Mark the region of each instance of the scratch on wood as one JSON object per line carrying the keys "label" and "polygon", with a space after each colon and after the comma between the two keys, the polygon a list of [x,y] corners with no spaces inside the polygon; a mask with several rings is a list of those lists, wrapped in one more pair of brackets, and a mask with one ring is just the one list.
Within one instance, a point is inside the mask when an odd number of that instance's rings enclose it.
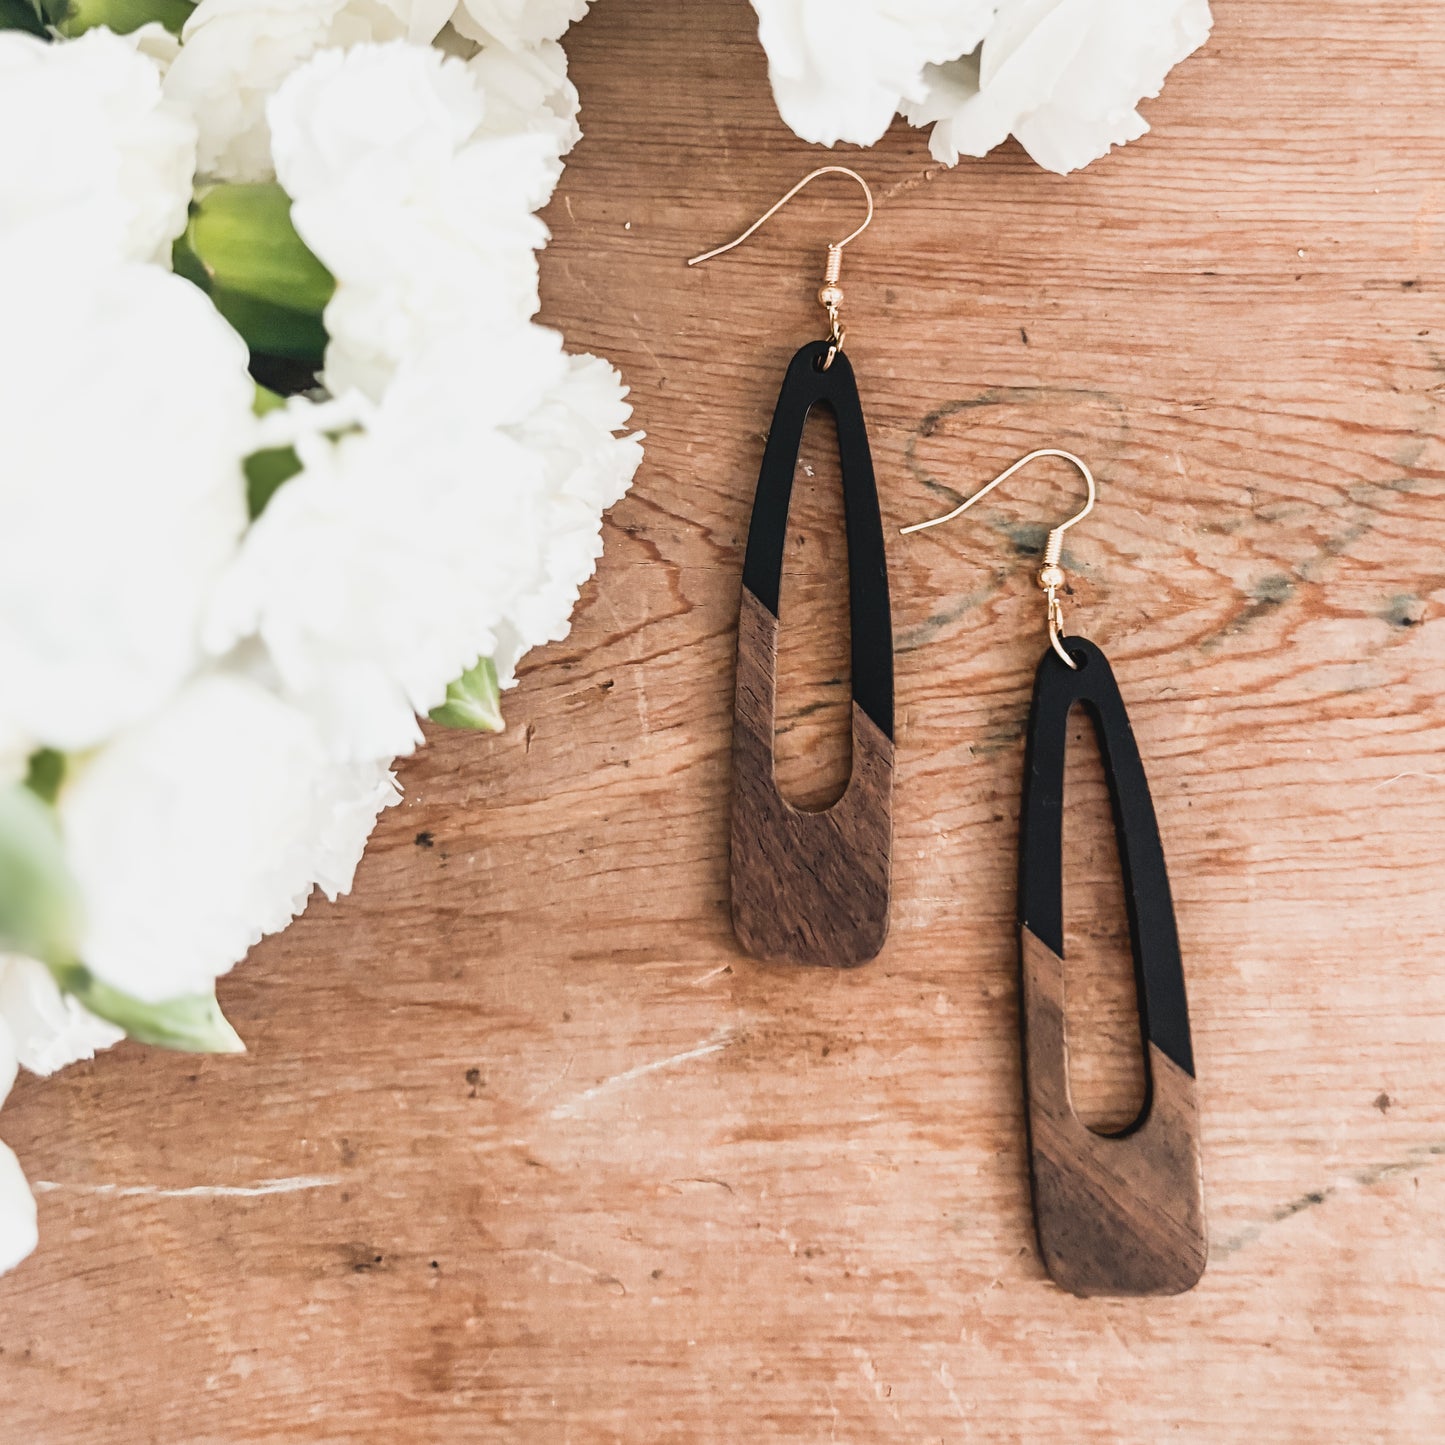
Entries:
{"label": "scratch on wood", "polygon": [[966,1420],[968,1416],[964,1406],[956,1390],[955,1382],[951,1372],[946,1362],[940,1362],[936,1375],[956,1413],[959,1420]]}
{"label": "scratch on wood", "polygon": [[909,176],[884,189],[878,197],[877,203],[880,207],[898,196],[906,194],[931,181],[947,167],[934,165],[926,168],[918,174]]}
{"label": "scratch on wood", "polygon": [[615,1276],[588,1264],[584,1261],[567,1256],[548,1249],[534,1247],[505,1251],[507,1253],[529,1255],[554,1262],[582,1272],[598,1283],[616,1291],[620,1296],[626,1296],[628,1292],[624,1284]]}
{"label": "scratch on wood", "polygon": [[733,1035],[729,1028],[715,1033],[711,1039],[673,1056],[639,1065],[601,1082],[553,1108],[551,1118],[558,1119],[574,1117],[589,1103],[603,1095],[653,1073],[722,1051],[732,1041]]}
{"label": "scratch on wood", "polygon": [[732,970],[730,964],[725,964],[714,969],[692,981],[691,987],[699,987],[724,974],[730,974]]}
{"label": "scratch on wood", "polygon": [[1421,770],[1407,770],[1393,775],[1373,785],[1374,791],[1407,779],[1420,779],[1433,782],[1445,782],[1445,775],[1433,773]]}
{"label": "scratch on wood", "polygon": [[110,1197],[189,1198],[252,1198],[303,1192],[333,1187],[342,1183],[340,1176],[296,1176],[259,1181],[255,1184],[243,1186],[218,1186],[202,1185],[173,1188],[159,1186],[41,1180],[35,1181],[32,1187],[36,1193],[63,1192]]}

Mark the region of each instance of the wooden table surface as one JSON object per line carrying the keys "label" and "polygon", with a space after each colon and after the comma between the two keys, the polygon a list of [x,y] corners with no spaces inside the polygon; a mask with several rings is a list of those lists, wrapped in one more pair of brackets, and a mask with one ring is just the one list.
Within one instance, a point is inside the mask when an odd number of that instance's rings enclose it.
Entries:
{"label": "wooden table surface", "polygon": [[[41,1250],[0,1285],[0,1434],[7,1443],[317,1441],[1438,1441],[1445,1418],[1445,601],[1445,16],[1407,0],[1217,0],[1217,35],[1147,107],[1154,134],[1067,180],[1042,173],[1014,147],[943,172],[902,124],[857,162],[879,191],[879,219],[847,259],[849,344],[869,419],[892,566],[899,756],[892,939],[878,961],[849,975],[757,965],[734,945],[725,890],[732,663],[742,546],[764,433],[786,358],[815,332],[820,244],[854,220],[855,195],[828,182],[737,253],[695,272],[681,258],[725,239],[823,157],[780,126],[744,0],[602,0],[569,42],[587,130],[549,215],[557,237],[543,259],[546,316],[623,368],[649,452],[568,640],[531,658],[499,739],[443,734],[402,770],[408,801],[384,817],[351,896],[269,941],[221,989],[250,1055],[203,1061],[125,1047],[49,1081],[22,1081],[2,1122],[40,1191]],[[1075,447],[1098,468],[1100,508],[1071,538],[1072,620],[1112,655],[1151,778],[1176,896],[1198,1055],[1211,1258],[1201,1285],[1180,1299],[1079,1302],[1044,1278],[1031,1233],[1019,1085],[1013,883],[1022,732],[1042,618],[1031,574],[1044,527],[1075,504],[1077,480],[1044,465],[952,527],[905,540],[895,534],[1038,445]],[[784,583],[782,774],[794,798],[818,800],[845,775],[846,658],[835,472],[823,433],[810,437]],[[1072,752],[1067,947],[1077,1095],[1093,1122],[1127,1117],[1140,1089],[1114,859],[1096,756]]]}

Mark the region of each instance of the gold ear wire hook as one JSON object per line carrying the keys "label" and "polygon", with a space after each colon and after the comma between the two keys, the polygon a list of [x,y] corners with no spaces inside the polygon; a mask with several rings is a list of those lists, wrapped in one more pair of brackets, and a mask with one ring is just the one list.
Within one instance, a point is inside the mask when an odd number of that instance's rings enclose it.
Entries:
{"label": "gold ear wire hook", "polygon": [[867,213],[862,223],[844,239],[828,245],[823,282],[817,294],[818,300],[827,313],[830,321],[829,350],[823,361],[823,370],[829,368],[842,346],[846,334],[838,315],[845,296],[839,284],[843,249],[865,231],[874,217],[874,199],[870,188],[861,175],[849,168],[837,165],[828,165],[816,169],[803,178],[736,238],[711,250],[688,259],[689,267],[702,264],[740,245],[814,180],[828,174],[846,175],[860,185],[867,200]]}
{"label": "gold ear wire hook", "polygon": [[1084,506],[1072,517],[1049,531],[1037,580],[1040,588],[1046,593],[1050,644],[1057,655],[1073,670],[1079,666],[1062,645],[1063,625],[1062,607],[1057,592],[1065,583],[1065,575],[1060,563],[1065,532],[1089,515],[1096,502],[1096,484],[1089,466],[1072,453],[1052,447],[1033,451],[1018,460],[946,515],[900,528],[900,534],[906,535],[940,525],[956,518],[1027,465],[1040,458],[1055,457],[1071,462],[1083,476],[1087,485],[1087,499]]}

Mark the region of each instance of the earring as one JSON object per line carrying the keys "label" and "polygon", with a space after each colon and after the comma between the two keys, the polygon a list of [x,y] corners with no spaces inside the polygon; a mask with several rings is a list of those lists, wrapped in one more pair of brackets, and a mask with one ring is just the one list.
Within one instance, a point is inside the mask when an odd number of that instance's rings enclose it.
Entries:
{"label": "earring", "polygon": [[[1020,821],[1018,906],[1026,1110],[1035,1219],[1043,1264],[1056,1283],[1080,1296],[1176,1294],[1193,1287],[1204,1271],[1207,1253],[1194,1067],[1185,987],[1168,876],[1148,784],[1119,688],[1102,650],[1082,637],[1064,635],[1059,592],[1066,580],[1060,563],[1064,534],[1092,511],[1097,490],[1088,466],[1069,452],[1046,448],[1026,455],[947,515],[902,529],[909,534],[952,520],[1036,458],[1059,457],[1075,465],[1087,482],[1088,501],[1076,515],[1049,532],[1037,581],[1046,597],[1049,644],[1037,669],[1029,722]],[[1062,888],[1062,824],[1067,718],[1076,702],[1090,714],[1099,740],[1111,799],[1130,927],[1147,1081],[1146,1099],[1139,1118],[1118,1134],[1100,1135],[1079,1120],[1070,1099],[1064,1002]]]}
{"label": "earring", "polygon": [[[829,318],[828,336],[798,349],[785,375],[762,460],[744,562],[738,631],[731,831],[731,903],[734,931],[746,951],[763,960],[852,967],[877,956],[888,930],[894,757],[892,636],[883,534],[865,423],[839,313],[845,295],[838,284],[844,248],[866,229],[875,213],[871,191],[861,176],[842,166],[824,166],[810,173],[736,239],[688,261],[698,265],[741,244],[810,182],[823,175],[844,174],[858,183],[867,198],[867,217],[849,236],[829,246],[818,300]],[[852,771],[846,791],[832,807],[816,813],[797,810],[781,796],[774,777],[774,741],[779,593],[790,497],[806,418],[815,405],[828,406],[836,419],[845,507],[849,576],[852,691]]]}

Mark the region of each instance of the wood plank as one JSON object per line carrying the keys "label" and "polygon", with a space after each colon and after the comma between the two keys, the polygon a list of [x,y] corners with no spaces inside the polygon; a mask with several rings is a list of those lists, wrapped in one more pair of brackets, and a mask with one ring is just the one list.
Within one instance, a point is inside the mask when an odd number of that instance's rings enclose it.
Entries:
{"label": "wood plank", "polygon": [[[1013,844],[1028,693],[1042,633],[1031,560],[1061,499],[1062,475],[1036,469],[956,526],[889,543],[899,664],[893,930],[879,960],[849,974],[760,966],[740,954],[727,919],[727,807],[737,589],[751,490],[783,365],[815,327],[816,268],[843,201],[812,194],[744,249],[696,272],[681,259],[725,238],[820,159],[777,122],[746,4],[600,3],[570,41],[587,131],[554,205],[543,276],[548,318],[623,367],[650,443],[635,493],[617,508],[572,636],[529,662],[499,740],[444,735],[403,770],[408,802],[385,817],[352,896],[262,946],[222,992],[252,1051],[244,1060],[183,1060],[126,1047],[51,1081],[22,1081],[0,1121],[43,1193],[40,1253],[0,1285],[0,1412],[6,1440],[30,1442],[491,1441],[1435,1441],[1445,1412],[1445,849],[1445,566],[1436,533],[1445,503],[1445,18],[1430,6],[1287,0],[1221,2],[1215,39],[1146,108],[1155,133],[1073,178],[1044,176],[1015,147],[944,173],[903,125],[859,159],[882,204],[845,270],[849,328],[888,529],[929,515],[1036,444],[1075,448],[1097,468],[1101,507],[1070,539],[1071,612],[1113,660],[1149,773],[1174,888],[1193,1018],[1211,1262],[1197,1289],[1176,1299],[1076,1301],[1045,1280],[1031,1235],[1019,1077]],[[800,765],[843,726],[829,503],[804,504],[785,579],[782,655],[808,680],[785,691],[782,730]],[[1099,830],[1069,882],[1066,983],[1099,1038],[1128,1016]],[[1097,1049],[1091,1109],[1126,1109],[1130,1077]]]}

